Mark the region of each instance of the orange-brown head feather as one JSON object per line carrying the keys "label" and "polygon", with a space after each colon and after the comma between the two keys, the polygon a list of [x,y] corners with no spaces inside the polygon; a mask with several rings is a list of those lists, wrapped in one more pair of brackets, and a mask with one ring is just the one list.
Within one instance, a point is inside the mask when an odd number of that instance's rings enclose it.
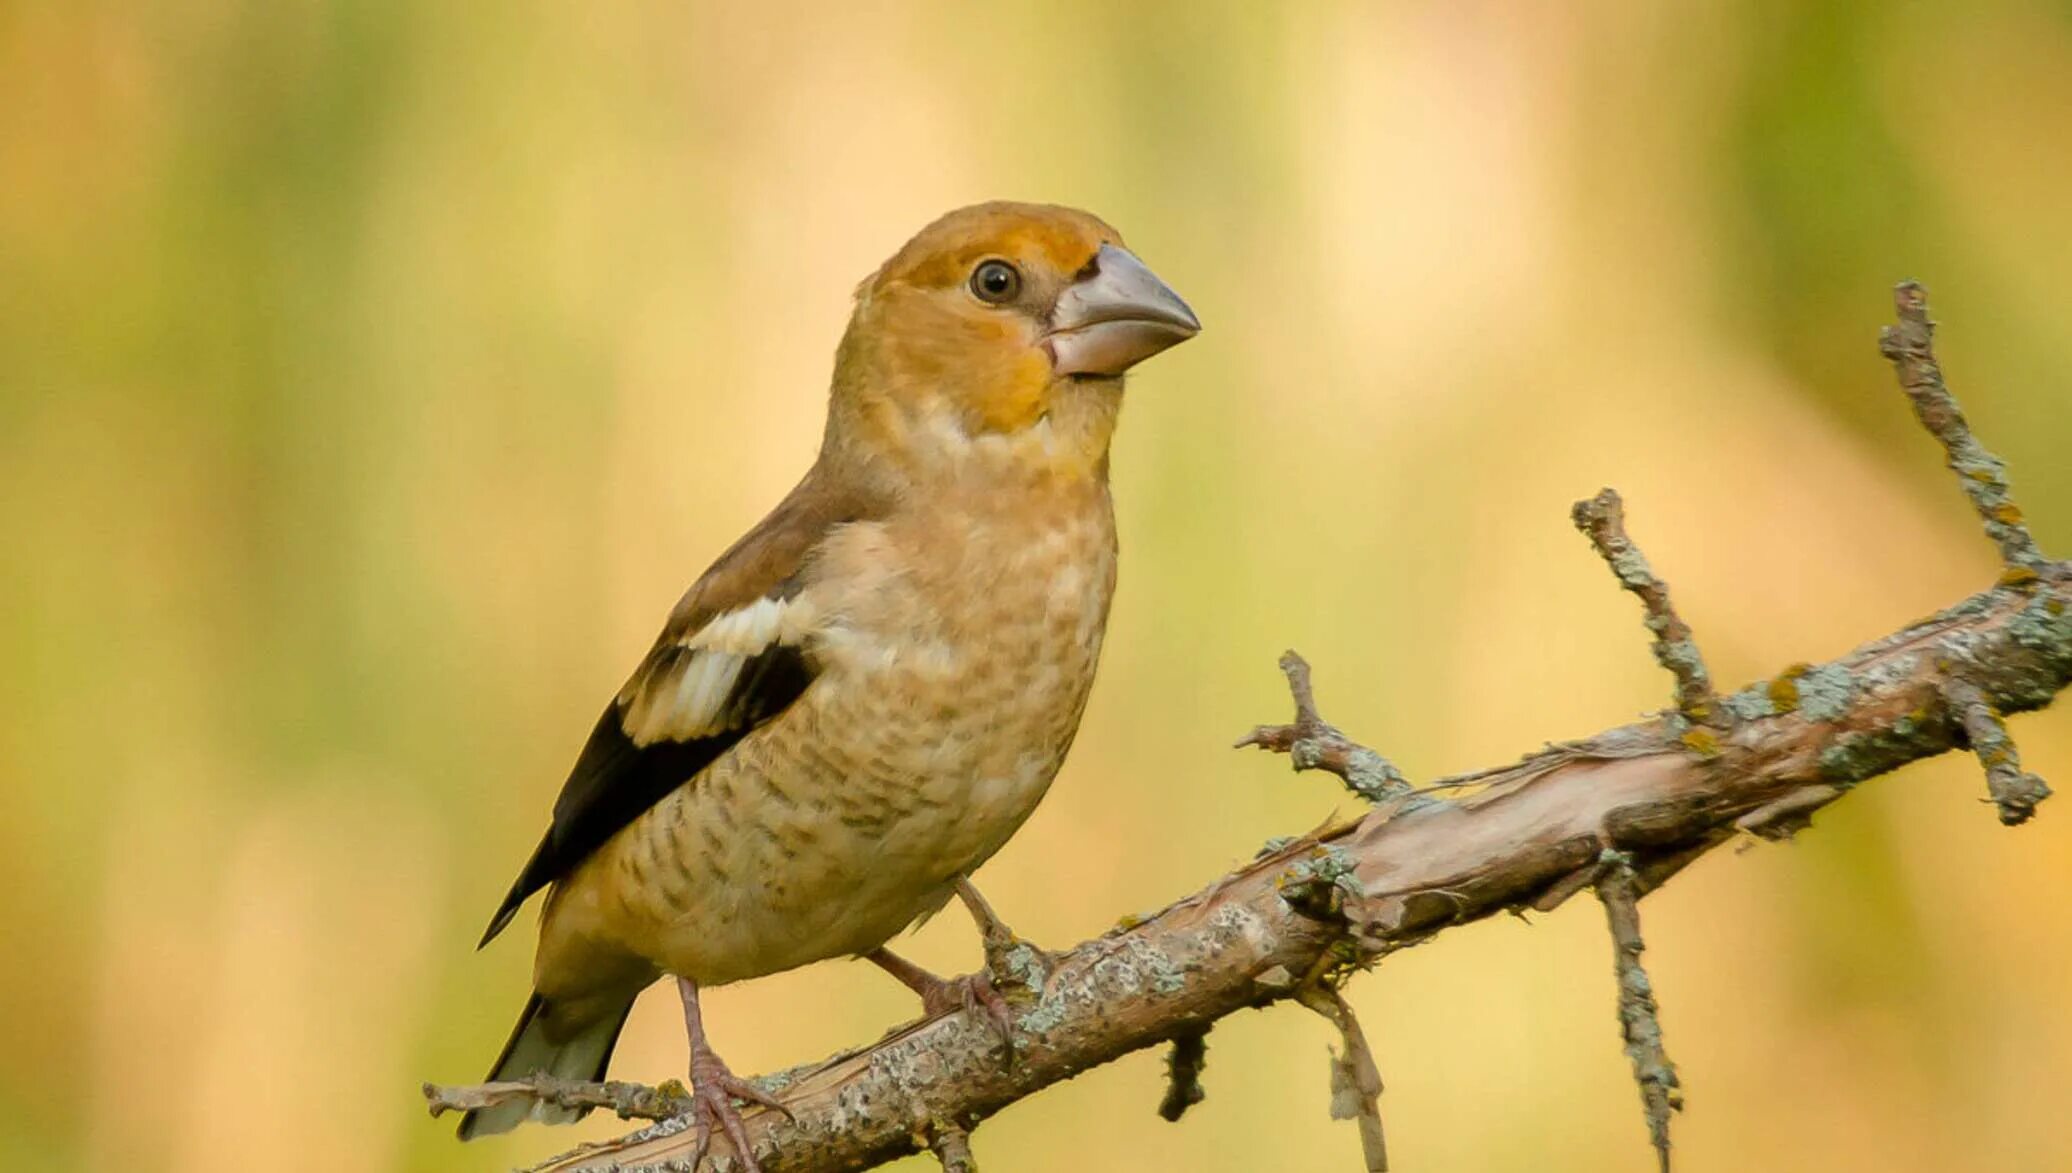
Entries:
{"label": "orange-brown head feather", "polygon": [[1193,332],[1192,317],[1171,291],[1149,279],[1165,299],[1160,308],[1174,336],[1131,355],[1075,366],[1056,343],[1079,322],[1062,320],[1060,313],[1080,304],[1106,259],[1111,266],[1150,275],[1124,250],[1116,230],[1088,213],[1052,205],[995,202],[958,209],[927,226],[859,286],[853,316],[838,353],[828,431],[828,453],[911,470],[959,466],[973,444],[988,436],[1021,437],[1043,428],[1042,442],[1007,449],[1067,471],[1102,468],[1118,405],[1121,372],[1134,362]]}
{"label": "orange-brown head feather", "polygon": [[894,286],[946,288],[966,281],[977,261],[994,255],[1030,265],[1036,272],[1060,273],[1068,278],[1091,260],[1102,243],[1122,244],[1120,233],[1090,213],[1063,206],[996,201],[953,210],[922,229],[857,288],[859,302]]}

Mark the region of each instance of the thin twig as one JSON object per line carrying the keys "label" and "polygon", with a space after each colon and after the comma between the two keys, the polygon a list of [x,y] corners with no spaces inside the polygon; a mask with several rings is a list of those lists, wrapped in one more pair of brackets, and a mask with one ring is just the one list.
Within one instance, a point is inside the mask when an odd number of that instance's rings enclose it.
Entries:
{"label": "thin twig", "polygon": [[1178,1122],[1189,1107],[1202,1101],[1207,1096],[1200,1078],[1205,1065],[1207,1027],[1177,1035],[1172,1041],[1167,1060],[1167,1088],[1158,1109],[1158,1115],[1170,1122]]}
{"label": "thin twig", "polygon": [[1945,683],[1942,691],[1955,717],[1961,722],[1973,750],[1985,770],[1990,798],[1998,808],[2001,823],[2012,827],[2026,822],[2033,815],[2038,804],[2053,793],[2040,776],[2022,771],[2018,749],[2004,722],[2003,716],[1977,687],[1959,678]]}
{"label": "thin twig", "polygon": [[1625,1046],[1642,1099],[1650,1136],[1662,1173],[1670,1173],[1669,1116],[1684,1105],[1678,1077],[1664,1049],[1656,999],[1641,960],[1644,949],[1637,906],[1639,882],[1630,856],[1609,850],[1604,855],[1605,870],[1597,885],[1615,948],[1615,971],[1618,982],[1618,1010]]}
{"label": "thin twig", "polygon": [[1576,502],[1571,511],[1572,522],[1588,538],[1623,586],[1643,602],[1646,626],[1655,637],[1652,647],[1656,660],[1675,678],[1677,710],[1692,722],[1711,723],[1717,713],[1710,678],[1691,631],[1672,606],[1666,584],[1654,574],[1643,554],[1625,532],[1623,502],[1615,489],[1605,488],[1592,498]]}
{"label": "thin twig", "polygon": [[602,1108],[613,1110],[622,1119],[666,1120],[683,1114],[690,1107],[691,1097],[682,1084],[672,1080],[656,1087],[623,1081],[572,1081],[540,1073],[521,1080],[499,1081],[475,1085],[445,1086],[426,1083],[421,1086],[431,1115],[436,1117],[446,1112],[484,1109],[515,1101],[531,1101],[584,1110]]}
{"label": "thin twig", "polygon": [[1329,1020],[1340,1032],[1344,1050],[1332,1054],[1330,1115],[1334,1119],[1357,1119],[1367,1173],[1386,1173],[1388,1166],[1384,1131],[1377,1100],[1383,1089],[1378,1066],[1352,1007],[1334,987],[1321,983],[1310,983],[1298,990],[1295,996],[1301,1004]]}
{"label": "thin twig", "polygon": [[1339,777],[1354,794],[1372,803],[1408,795],[1411,788],[1400,772],[1384,756],[1352,740],[1319,716],[1307,661],[1291,649],[1278,662],[1287,680],[1296,708],[1294,724],[1258,727],[1235,743],[1236,748],[1254,746],[1289,755],[1294,770],[1322,769]]}
{"label": "thin twig", "polygon": [[1880,331],[1881,352],[1890,360],[1920,422],[1944,446],[1947,464],[1956,474],[2007,566],[2037,572],[2050,565],[2029,531],[2019,508],[2013,501],[2004,463],[1976,440],[1957,401],[1947,387],[1933,348],[1934,324],[1929,317],[1925,289],[1911,280],[1896,287],[1894,296],[1899,322]]}

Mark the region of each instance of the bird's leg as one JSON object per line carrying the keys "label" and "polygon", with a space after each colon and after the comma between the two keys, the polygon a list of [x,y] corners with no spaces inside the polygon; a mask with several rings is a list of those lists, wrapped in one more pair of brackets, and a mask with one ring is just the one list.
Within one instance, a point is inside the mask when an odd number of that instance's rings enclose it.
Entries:
{"label": "bird's leg", "polygon": [[987,970],[995,983],[1007,983],[1016,979],[1007,956],[1021,941],[1005,924],[967,877],[959,877],[956,883],[956,894],[966,907],[981,933]]}
{"label": "bird's leg", "polygon": [[881,947],[863,956],[921,997],[924,1015],[931,1016],[950,1013],[963,1007],[969,999],[958,987],[960,982],[945,979],[885,949]]}
{"label": "bird's leg", "polygon": [[955,890],[958,897],[964,904],[980,930],[989,954],[997,949],[1003,950],[1015,940],[1014,934],[991,908],[989,904],[968,878],[960,876],[956,882]]}
{"label": "bird's leg", "polygon": [[986,969],[959,979],[945,979],[881,947],[864,956],[922,998],[924,1015],[932,1016],[983,1008],[992,1027],[1012,1052],[1013,1040],[1011,1011]]}
{"label": "bird's leg", "polygon": [[685,978],[677,977],[690,1049],[689,1073],[692,1086],[692,1104],[690,1112],[697,1137],[690,1167],[695,1170],[705,1157],[714,1127],[724,1130],[734,1148],[740,1167],[751,1173],[761,1173],[739,1113],[732,1102],[734,1098],[749,1101],[791,1116],[790,1111],[766,1090],[736,1076],[712,1050],[704,1032],[696,984]]}

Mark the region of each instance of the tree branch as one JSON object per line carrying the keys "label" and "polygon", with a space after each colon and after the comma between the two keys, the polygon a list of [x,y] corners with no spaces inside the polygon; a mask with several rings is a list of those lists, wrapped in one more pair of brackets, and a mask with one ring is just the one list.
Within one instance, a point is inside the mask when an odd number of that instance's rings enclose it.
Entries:
{"label": "tree branch", "polygon": [[[1441,781],[1405,799],[1399,775],[1319,718],[1300,657],[1283,659],[1298,706],[1295,725],[1260,729],[1246,740],[1325,768],[1377,781],[1353,789],[1381,801],[1359,818],[1284,842],[1155,915],[1053,956],[1022,943],[1006,956],[1017,1061],[1003,1062],[999,1036],[982,1015],[960,1012],[916,1022],[867,1047],[762,1079],[795,1117],[753,1107],[747,1132],[766,1173],[860,1169],[927,1148],[1046,1087],[1145,1046],[1198,1037],[1219,1017],[1292,997],[1312,1006],[1353,972],[1452,927],[1506,911],[1553,907],[1585,887],[1599,890],[1617,948],[1621,1021],[1662,1157],[1676,1087],[1644,989],[1635,901],[1704,853],[1740,834],[1788,835],[1859,784],[1909,763],[1967,745],[1978,751],[2003,814],[2031,811],[2048,790],[2020,769],[2000,715],[2043,707],[2072,680],[2072,564],[2046,561],[2020,524],[1996,461],[1970,435],[1940,379],[1918,286],[1899,289],[1900,324],[1884,342],[1923,421],[1940,439],[2011,568],[1994,587],[1823,666],[1801,665],[1727,696],[1712,696],[1695,651],[1660,657],[1678,679],[1678,710],[1540,751],[1514,764]],[[693,1145],[679,1119],[550,1162],[558,1170],[680,1167]],[[1690,642],[1666,601],[1639,589],[1659,643]],[[1172,1083],[1183,1100],[1199,1064],[1176,1055]],[[1619,569],[1617,544],[1599,537],[1597,510],[1578,519]],[[714,1139],[714,1170],[735,1167],[724,1137]],[[1370,1105],[1379,1078],[1349,1084]],[[426,1089],[450,1104],[468,1089]]]}

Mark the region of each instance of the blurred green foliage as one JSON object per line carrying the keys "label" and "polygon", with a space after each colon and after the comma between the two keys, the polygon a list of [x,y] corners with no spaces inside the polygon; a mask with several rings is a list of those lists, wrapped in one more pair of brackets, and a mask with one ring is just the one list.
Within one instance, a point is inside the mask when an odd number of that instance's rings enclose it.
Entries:
{"label": "blurred green foliage", "polygon": [[[1341,4],[558,6],[20,0],[0,7],[0,653],[0,956],[9,1049],[0,1073],[0,1165],[48,1168],[504,1168],[611,1129],[608,1120],[462,1150],[415,1103],[418,1079],[466,1080],[485,1068],[525,993],[524,945],[469,946],[538,828],[577,741],[685,583],[789,485],[816,443],[826,368],[853,283],[935,213],[995,195],[1070,201],[1107,216],[1201,311],[1208,332],[1138,376],[1115,460],[1126,557],[1106,666],[1079,747],[1048,804],[981,879],[1020,932],[1063,943],[1168,900],[1344,802],[1326,783],[1221,747],[1286,708],[1273,657],[1291,643],[1311,656],[1328,713],[1422,777],[1482,765],[1667,701],[1633,614],[1562,519],[1568,502],[1614,482],[1724,683],[1838,652],[1988,582],[1993,561],[1874,350],[1894,280],[1929,283],[1953,382],[2052,551],[2072,551],[2066,192],[2072,171],[2072,14],[2051,3]],[[2072,1089],[2072,1017],[2050,977],[2072,959],[2070,814],[2010,834],[1993,824],[1971,765],[1952,759],[1867,787],[1793,847],[1719,854],[1648,903],[1650,959],[1693,1107],[1676,1125],[1682,1169],[2044,1169],[2072,1165],[2053,1107]],[[1403,1168],[1641,1170],[1650,1161],[1612,1024],[1608,956],[1594,910],[1573,907],[1533,925],[1477,925],[1353,986],[1390,1081],[1384,1108]],[[1325,1119],[1324,1028],[1291,1010],[1229,1021],[1213,1035],[1206,1102],[1177,1127],[1157,1122],[1158,1058],[1140,1055],[1020,1106],[977,1134],[987,1169],[1320,1167],[1353,1161],[1353,1131]],[[783,1066],[875,1034],[911,1008],[864,967],[832,963],[715,995],[716,1041],[740,1068]],[[678,1074],[682,1043],[661,1000],[638,1010],[616,1070],[641,1079]],[[2017,724],[2034,769],[2072,779],[2072,722],[2051,712]],[[924,963],[968,968],[975,944],[947,917],[914,943]]]}

